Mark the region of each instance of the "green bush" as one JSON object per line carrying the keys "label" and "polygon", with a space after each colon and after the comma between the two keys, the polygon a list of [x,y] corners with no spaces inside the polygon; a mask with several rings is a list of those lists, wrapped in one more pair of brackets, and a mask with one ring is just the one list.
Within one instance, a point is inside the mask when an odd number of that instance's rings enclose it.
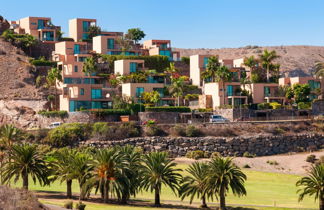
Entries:
{"label": "green bush", "polygon": [[149,125],[151,126],[146,126],[144,129],[145,136],[159,136],[164,135],[164,133],[162,129],[161,129],[156,125]]}
{"label": "green bush", "polygon": [[75,209],[80,210],[85,210],[86,205],[84,203],[80,202],[76,204]]}
{"label": "green bush", "polygon": [[279,103],[277,102],[273,102],[269,104],[270,108],[273,109],[281,109],[282,107],[283,106]]}
{"label": "green bush", "polygon": [[68,117],[68,112],[66,111],[49,111],[41,110],[43,111],[39,111],[38,114],[39,114],[46,117],[57,117],[64,118]]}
{"label": "green bush", "polygon": [[191,125],[189,125],[189,127],[188,125],[186,129],[185,133],[186,131],[186,136],[189,137],[196,137],[201,136],[201,134],[200,130],[195,127]]}
{"label": "green bush", "polygon": [[128,59],[134,60],[139,59],[144,60],[144,64],[146,68],[150,69],[154,69],[159,72],[163,72],[164,70],[170,66],[170,62],[168,57],[166,56],[162,56],[158,55],[154,56],[135,56],[117,55],[100,55],[104,58],[103,59],[109,63],[109,67],[110,69],[114,69],[114,61],[119,60]]}
{"label": "green bush", "polygon": [[68,201],[64,203],[64,208],[69,209],[73,209],[73,201]]}
{"label": "green bush", "polygon": [[105,122],[97,122],[92,125],[92,136],[99,139],[104,138],[106,137],[109,132],[110,129],[107,123]]}
{"label": "green bush", "polygon": [[248,152],[244,152],[243,157],[249,158],[253,158],[257,155],[253,154],[252,154]]}
{"label": "green bush", "polygon": [[191,109],[189,107],[181,106],[175,107],[177,106],[164,106],[166,107],[162,106],[164,107],[145,107],[145,111],[148,112],[191,112]]}
{"label": "green bush", "polygon": [[140,130],[137,125],[133,122],[130,122],[117,124],[113,124],[109,125],[108,123],[102,122],[97,122],[92,125],[92,137],[99,140],[108,140],[123,139],[132,137],[136,137],[140,136]]}
{"label": "green bush", "polygon": [[71,123],[69,124],[64,124],[60,126],[49,131],[47,138],[46,137],[45,142],[52,146],[57,147],[72,146],[82,140],[86,139],[87,135],[91,130],[91,126],[87,124],[77,123]]}
{"label": "green bush", "polygon": [[[99,109],[97,110],[92,110],[89,112],[93,114],[97,117],[103,116],[116,115],[129,115],[131,114],[130,110],[124,109]],[[90,111],[84,110],[84,112],[88,112]]]}
{"label": "green bush", "polygon": [[268,163],[270,165],[278,165],[280,164],[276,161],[271,161],[269,160],[265,163]]}
{"label": "green bush", "polygon": [[51,61],[41,58],[42,59],[30,59],[30,63],[35,66],[46,66],[55,67],[57,66],[57,62]]}
{"label": "green bush", "polygon": [[184,126],[177,124],[172,128],[171,129],[171,133],[175,136],[186,136],[186,128],[185,130]]}
{"label": "green bush", "polygon": [[271,109],[270,104],[268,103],[261,103],[257,105],[258,110]]}
{"label": "green bush", "polygon": [[221,157],[221,154],[218,152],[213,152],[210,157],[211,158]]}
{"label": "green bush", "polygon": [[315,163],[316,161],[317,160],[315,155],[311,154],[312,155],[307,156],[306,161],[307,162],[311,163]]}
{"label": "green bush", "polygon": [[311,102],[299,102],[298,105],[298,109],[311,109]]}
{"label": "green bush", "polygon": [[189,158],[197,160],[203,158],[209,158],[209,154],[206,152],[200,150],[196,150],[194,151],[190,151],[186,153],[186,157]]}
{"label": "green bush", "polygon": [[213,112],[213,109],[211,108],[205,108],[207,109],[203,108],[199,108],[198,111],[199,112]]}

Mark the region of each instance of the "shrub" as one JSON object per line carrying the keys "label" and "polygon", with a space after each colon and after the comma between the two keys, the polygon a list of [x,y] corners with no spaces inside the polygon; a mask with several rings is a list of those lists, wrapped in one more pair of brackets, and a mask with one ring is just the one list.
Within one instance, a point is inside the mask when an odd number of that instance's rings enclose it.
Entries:
{"label": "shrub", "polygon": [[221,157],[221,154],[218,152],[213,152],[210,157],[211,158]]}
{"label": "shrub", "polygon": [[100,140],[108,140],[123,139],[132,137],[136,137],[140,136],[140,130],[138,126],[133,122],[129,122],[118,124],[112,124],[110,125],[104,122],[98,122],[93,124],[92,129],[92,137],[96,138]]}
{"label": "shrub", "polygon": [[311,163],[315,163],[316,161],[317,160],[315,155],[311,154],[312,155],[307,156],[306,161],[307,162]]}
{"label": "shrub", "polygon": [[188,65],[190,64],[190,57],[181,57],[181,61]]}
{"label": "shrub", "polygon": [[161,130],[158,126],[153,124],[154,125],[148,126],[147,125],[144,129],[144,132],[146,136],[160,136],[164,134],[163,130]]}
{"label": "shrub", "polygon": [[298,105],[298,109],[311,109],[311,103],[309,102],[299,102]]}
{"label": "shrub", "polygon": [[[96,117],[112,115],[131,115],[130,110],[124,109],[99,109],[97,110],[91,110],[90,113],[94,114]],[[89,112],[85,110],[84,112]]]}
{"label": "shrub", "polygon": [[281,109],[282,107],[282,105],[277,102],[273,102],[269,104],[270,108],[273,109]]}
{"label": "shrub", "polygon": [[324,155],[322,156],[320,156],[317,162],[320,164],[324,164]]}
{"label": "shrub", "polygon": [[269,103],[261,103],[257,105],[258,110],[270,109],[271,108]]}
{"label": "shrub", "polygon": [[270,165],[278,165],[280,164],[276,161],[271,161],[269,160],[265,163],[268,163]]}
{"label": "shrub", "polygon": [[80,202],[76,204],[75,209],[80,210],[84,210],[86,206],[86,205],[81,202]]}
{"label": "shrub", "polygon": [[184,127],[182,125],[176,124],[177,125],[172,128],[171,129],[171,134],[175,136],[184,136],[186,135],[186,131]]}
{"label": "shrub", "polygon": [[92,136],[99,139],[106,138],[109,133],[109,127],[107,123],[103,122],[97,122],[92,125]]}
{"label": "shrub", "polygon": [[120,133],[119,135],[122,136],[127,136],[124,138],[136,137],[140,136],[140,130],[138,126],[137,126],[135,122],[125,122],[127,123],[122,123],[119,127],[119,129],[118,129]]}
{"label": "shrub", "polygon": [[196,150],[194,151],[190,151],[186,153],[186,157],[189,158],[197,160],[203,158],[208,158],[209,156],[210,155],[206,152],[200,150]]}
{"label": "shrub", "polygon": [[207,109],[203,108],[199,108],[198,111],[199,112],[213,112],[213,109],[211,108],[205,108]]}
{"label": "shrub", "polygon": [[39,58],[41,59],[30,59],[29,61],[32,65],[37,66],[46,66],[55,67],[57,66],[57,62],[47,60],[43,58]]}
{"label": "shrub", "polygon": [[257,155],[253,154],[252,154],[248,152],[244,152],[243,157],[249,158],[253,158]]}
{"label": "shrub", "polygon": [[49,131],[47,138],[44,141],[52,146],[57,147],[71,146],[80,141],[85,139],[87,137],[87,133],[89,132],[91,128],[88,124],[76,123],[71,123],[69,124],[64,124],[60,126]]}
{"label": "shrub", "polygon": [[73,209],[73,201],[68,201],[64,203],[64,208],[69,209]]}
{"label": "shrub", "polygon": [[164,106],[166,107],[162,106],[164,107],[145,107],[145,111],[148,112],[191,112],[191,109],[189,107],[181,106],[176,107],[174,106]]}
{"label": "shrub", "polygon": [[251,168],[248,164],[244,164],[246,165],[243,165],[243,168]]}
{"label": "shrub", "polygon": [[64,118],[68,117],[68,112],[66,111],[49,111],[41,110],[43,111],[39,111],[38,114],[39,114],[46,117],[50,118],[51,117],[57,117]]}
{"label": "shrub", "polygon": [[196,137],[201,136],[201,134],[200,130],[195,127],[195,126],[190,125],[188,126],[187,127],[185,133],[186,131],[186,136],[189,137]]}

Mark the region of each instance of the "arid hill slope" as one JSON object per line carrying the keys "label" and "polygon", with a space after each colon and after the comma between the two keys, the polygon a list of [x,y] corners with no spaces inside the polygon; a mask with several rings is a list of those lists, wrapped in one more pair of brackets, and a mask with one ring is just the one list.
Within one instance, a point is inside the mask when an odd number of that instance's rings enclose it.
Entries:
{"label": "arid hill slope", "polygon": [[264,49],[275,50],[281,57],[277,60],[281,65],[281,72],[286,76],[304,76],[309,75],[313,72],[314,63],[318,61],[324,61],[324,47],[318,46],[283,46],[261,47],[251,47],[247,46],[249,47],[237,48],[208,49],[187,49],[177,48],[175,49],[181,52],[181,56],[188,56],[197,54],[208,55],[218,55],[222,59],[235,59],[249,56],[253,55],[256,56],[260,54]]}
{"label": "arid hill slope", "polygon": [[14,99],[12,98],[21,99],[32,99],[39,98],[40,96],[39,92],[35,86],[35,68],[29,64],[28,58],[21,49],[18,48],[0,38],[0,73],[1,77],[0,88],[0,99]]}

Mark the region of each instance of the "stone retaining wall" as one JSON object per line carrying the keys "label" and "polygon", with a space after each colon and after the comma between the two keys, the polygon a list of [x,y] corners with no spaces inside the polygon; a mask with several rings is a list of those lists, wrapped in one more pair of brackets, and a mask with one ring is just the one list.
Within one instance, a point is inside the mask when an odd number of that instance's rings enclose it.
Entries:
{"label": "stone retaining wall", "polygon": [[90,140],[79,143],[82,145],[90,145],[98,147],[105,147],[117,145],[123,146],[126,145],[131,145],[143,148],[145,152],[154,151],[168,151],[173,157],[180,156],[184,156],[188,151],[201,150],[211,153],[214,152],[218,152],[224,156],[242,156],[246,152],[260,156],[264,156],[292,152],[313,151],[324,148],[324,136],[317,134],[299,134],[301,135],[279,136],[264,136],[242,137],[221,138],[219,137],[191,137],[193,138],[185,137],[145,137],[131,138],[118,141],[102,141]]}

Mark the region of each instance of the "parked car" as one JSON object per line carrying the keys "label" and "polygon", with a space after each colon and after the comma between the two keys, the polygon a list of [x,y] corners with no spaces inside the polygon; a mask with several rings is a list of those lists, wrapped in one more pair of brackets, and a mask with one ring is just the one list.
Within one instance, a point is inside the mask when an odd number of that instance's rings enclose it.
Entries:
{"label": "parked car", "polygon": [[51,129],[58,127],[64,123],[61,122],[54,122],[52,123],[46,128]]}
{"label": "parked car", "polygon": [[229,120],[220,115],[211,115],[209,120],[211,124],[212,123],[225,123],[230,122]]}

